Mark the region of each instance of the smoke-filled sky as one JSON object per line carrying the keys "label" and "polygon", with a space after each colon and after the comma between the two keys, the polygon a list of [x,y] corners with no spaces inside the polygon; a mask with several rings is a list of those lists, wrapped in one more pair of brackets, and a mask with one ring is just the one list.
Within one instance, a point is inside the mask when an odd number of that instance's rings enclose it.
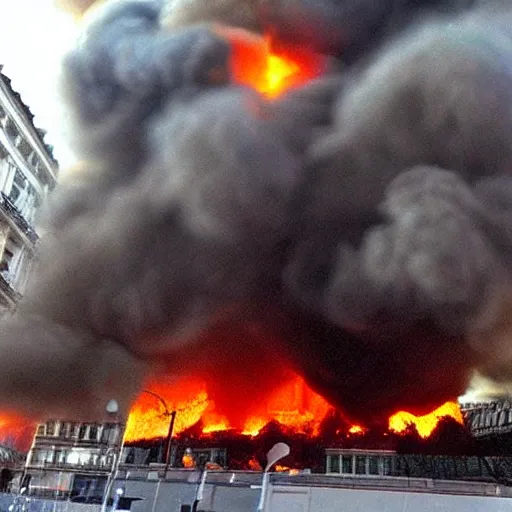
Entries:
{"label": "smoke-filled sky", "polygon": [[61,101],[59,101],[56,84],[63,54],[69,48],[77,34],[77,25],[72,16],[56,8],[54,0],[1,0],[0,5],[0,18],[2,22],[0,33],[0,64],[4,64],[4,73],[12,79],[13,88],[21,94],[23,100],[35,115],[35,125],[48,131],[45,141],[55,146],[55,157],[60,161],[62,167],[66,167],[74,163],[74,157],[66,141],[59,121]]}
{"label": "smoke-filled sky", "polygon": [[[469,14],[454,0],[448,19],[424,19],[417,2],[388,2],[393,9],[381,11],[372,0],[272,2],[285,10],[265,15],[278,36],[323,52],[330,51],[343,71],[271,101],[228,79],[233,39],[195,21],[225,19],[227,0],[210,0],[207,4],[176,0],[168,13],[160,0],[126,0],[100,11],[64,65],[64,90],[75,148],[88,169],[53,194],[36,274],[16,314],[0,322],[0,404],[39,414],[48,410],[94,416],[113,395],[126,407],[146,376],[162,371],[183,376],[193,367],[210,375],[212,389],[223,383],[237,393],[225,407],[246,401],[248,386],[258,387],[289,365],[302,374],[309,385],[356,420],[383,419],[398,408],[429,409],[463,392],[475,369],[508,386],[512,381],[511,311],[512,297],[512,177],[512,115],[502,106],[512,104],[511,46],[501,44],[512,37],[511,8],[497,14],[492,7]],[[257,27],[253,0],[240,26]],[[413,16],[423,23],[411,33],[398,34]],[[370,56],[385,31],[397,37]],[[218,380],[212,366],[225,377]],[[311,30],[296,30],[303,23]]]}

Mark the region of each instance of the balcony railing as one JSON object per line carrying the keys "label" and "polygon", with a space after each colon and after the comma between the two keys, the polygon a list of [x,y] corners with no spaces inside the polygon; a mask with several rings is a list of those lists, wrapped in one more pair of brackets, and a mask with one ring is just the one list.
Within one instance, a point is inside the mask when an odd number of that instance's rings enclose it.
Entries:
{"label": "balcony railing", "polygon": [[5,193],[1,192],[0,195],[0,206],[15,222],[20,229],[29,239],[32,243],[36,243],[38,239],[38,236],[32,227],[27,221],[18,209]]}
{"label": "balcony railing", "polygon": [[0,292],[4,292],[2,293],[7,296],[13,303],[17,303],[20,299],[21,298],[21,294],[16,291],[11,285],[4,277],[4,276],[0,274]]}
{"label": "balcony railing", "polygon": [[102,472],[110,472],[112,465],[112,461],[107,462],[103,463],[79,463],[57,462],[49,462],[47,461],[39,462],[34,461],[26,466],[31,468],[46,469],[60,469],[82,471],[86,470]]}

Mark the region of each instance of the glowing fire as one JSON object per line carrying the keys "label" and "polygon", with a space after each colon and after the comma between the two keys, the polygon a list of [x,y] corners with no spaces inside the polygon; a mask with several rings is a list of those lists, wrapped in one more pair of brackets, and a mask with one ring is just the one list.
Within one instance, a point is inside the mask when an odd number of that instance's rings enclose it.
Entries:
{"label": "glowing fire", "polygon": [[[201,421],[202,431],[205,435],[234,428],[246,435],[255,436],[271,421],[275,421],[296,433],[301,432],[313,436],[319,435],[323,419],[332,411],[332,407],[319,395],[312,391],[300,376],[296,375],[285,383],[279,384],[263,403],[251,404],[251,414],[242,421],[235,423],[215,409],[215,403],[209,397],[205,383],[198,379],[186,378],[170,383],[155,383],[151,389],[164,399],[168,409],[167,413],[154,395],[142,393],[131,410],[127,424],[125,440],[129,442],[138,440],[165,437],[168,433],[171,411],[176,411],[174,434],[178,434]],[[448,402],[424,416],[417,416],[405,411],[396,412],[389,420],[389,430],[399,433],[405,431],[410,424],[414,424],[419,434],[425,438],[430,435],[441,418],[449,416],[462,424],[464,420],[457,402]],[[362,425],[354,425],[347,430],[348,435],[362,435],[367,431]]]}
{"label": "glowing fire", "polygon": [[[171,410],[176,410],[174,434],[178,434],[201,420],[203,433],[207,434],[212,432],[226,430],[233,427],[229,419],[216,411],[214,402],[208,397],[205,383],[195,379],[184,379],[170,384],[156,384],[150,389],[163,398],[168,408],[167,413],[156,397],[143,391],[132,408],[126,425],[125,442],[166,436],[169,428]],[[241,429],[245,435],[256,435],[266,425],[273,420],[297,432],[303,432],[313,435],[318,434],[322,420],[332,408],[324,399],[308,388],[301,377],[297,376],[286,383],[279,385],[264,404],[254,404],[254,415],[246,417]]]}
{"label": "glowing fire", "polygon": [[422,416],[416,416],[408,412],[400,411],[391,416],[389,420],[389,429],[398,433],[405,431],[409,425],[415,425],[418,432],[421,437],[425,438],[429,437],[437,425],[440,419],[444,417],[451,417],[461,424],[463,424],[463,419],[459,405],[455,402],[447,402],[429,414]]}
{"label": "glowing fire", "polygon": [[321,396],[315,393],[307,386],[302,378],[298,376],[293,380],[279,387],[270,397],[262,414],[254,415],[247,419],[244,425],[243,433],[249,435],[256,435],[269,421],[273,420],[298,432],[307,432],[311,435],[318,435],[322,420],[332,408]]}
{"label": "glowing fire", "polygon": [[348,431],[349,434],[356,435],[363,434],[365,431],[366,430],[362,427],[358,425],[353,425]]}
{"label": "glowing fire", "polygon": [[0,444],[11,446],[20,451],[25,451],[29,448],[33,435],[35,427],[35,423],[28,419],[23,418],[17,414],[13,413],[4,412],[0,412]]}
{"label": "glowing fire", "polygon": [[231,77],[235,83],[249,86],[270,98],[274,98],[291,88],[305,83],[321,74],[323,63],[319,56],[298,48],[279,47],[269,35],[263,37],[240,29],[229,27],[218,27],[216,31],[230,42],[232,51],[231,58]]}
{"label": "glowing fire", "polygon": [[262,76],[262,80],[259,84],[255,84],[256,89],[270,97],[278,96],[280,94],[289,87],[290,82],[300,73],[300,66],[295,62],[289,59],[273,54],[268,51],[267,66]]}
{"label": "glowing fire", "polygon": [[248,461],[248,464],[249,468],[253,471],[263,471],[263,469],[259,462],[253,457]]}

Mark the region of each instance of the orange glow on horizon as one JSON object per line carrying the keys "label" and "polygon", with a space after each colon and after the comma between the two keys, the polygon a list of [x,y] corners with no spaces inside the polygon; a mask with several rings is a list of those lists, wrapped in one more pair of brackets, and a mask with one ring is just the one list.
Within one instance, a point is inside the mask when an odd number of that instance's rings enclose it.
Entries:
{"label": "orange glow on horizon", "polygon": [[31,444],[37,422],[30,419],[25,418],[14,412],[0,411],[0,444],[4,444],[15,447],[15,449],[24,452],[28,450]]}
{"label": "orange glow on horizon", "polygon": [[429,437],[436,427],[440,419],[444,417],[451,417],[459,423],[463,425],[463,417],[459,406],[457,402],[447,402],[430,413],[422,416],[416,416],[411,413],[404,411],[400,411],[391,416],[389,420],[389,430],[399,433],[404,432],[409,425],[415,425],[419,435],[424,438]]}

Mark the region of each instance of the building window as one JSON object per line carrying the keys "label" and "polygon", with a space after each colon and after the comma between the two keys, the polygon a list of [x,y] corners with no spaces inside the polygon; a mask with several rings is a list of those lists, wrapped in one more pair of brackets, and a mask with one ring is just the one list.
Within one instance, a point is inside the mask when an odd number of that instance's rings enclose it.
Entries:
{"label": "building window", "polygon": [[86,503],[97,504],[102,502],[107,481],[107,477],[100,477],[88,475],[84,475],[76,474],[73,483],[73,487],[70,496],[73,502],[80,503]]}
{"label": "building window", "polygon": [[12,265],[12,263],[14,255],[11,249],[7,247],[5,247],[3,252],[1,261],[0,262],[0,272],[5,273],[4,277],[9,280],[9,271]]}
{"label": "building window", "polygon": [[358,455],[355,459],[355,473],[359,475],[364,474],[366,474],[366,456],[362,456]]}
{"label": "building window", "polygon": [[32,457],[30,461],[31,464],[42,464],[46,459],[46,453],[40,450],[34,450],[32,453]]}
{"label": "building window", "polygon": [[61,462],[62,454],[61,450],[56,450],[54,453],[54,460],[55,464],[59,464]]}
{"label": "building window", "polygon": [[97,425],[94,425],[94,424],[90,426],[89,435],[89,439],[92,441],[97,441],[98,433],[98,429]]}
{"label": "building window", "polygon": [[15,173],[14,178],[9,197],[18,209],[28,220],[32,220],[33,210],[39,206],[41,202],[41,198],[33,186],[29,184],[28,180],[18,168]]}
{"label": "building window", "polygon": [[338,455],[330,455],[327,460],[328,466],[327,471],[331,473],[340,473],[340,456]]}
{"label": "building window", "polygon": [[86,424],[82,424],[81,426],[80,424],[79,432],[78,436],[79,440],[84,440],[86,436],[87,429],[87,425]]}
{"label": "building window", "polygon": [[46,435],[51,436],[55,435],[55,422],[53,421],[48,421],[46,425]]}
{"label": "building window", "polygon": [[225,449],[212,449],[212,451],[210,457],[210,461],[214,462],[219,465],[223,467],[226,467],[227,463],[227,453]]}
{"label": "building window", "polygon": [[115,445],[118,441],[119,434],[119,430],[117,425],[108,423],[109,424],[105,424],[103,430],[102,429],[101,442],[104,444],[111,445]]}
{"label": "building window", "polygon": [[370,456],[368,459],[368,473],[371,475],[378,475],[379,473],[379,458],[376,456]]}
{"label": "building window", "polygon": [[44,436],[46,432],[45,425],[43,424],[39,424],[37,428],[37,435]]}
{"label": "building window", "polygon": [[46,452],[46,458],[45,462],[48,464],[53,464],[55,461],[55,455],[54,451],[51,450]]}
{"label": "building window", "polygon": [[341,456],[341,469],[343,474],[352,474],[353,472],[353,457],[348,455],[345,455]]}
{"label": "building window", "polygon": [[9,196],[15,204],[18,199],[28,186],[28,181],[25,177],[20,170],[16,170],[14,178],[13,183]]}
{"label": "building window", "polygon": [[392,457],[383,457],[382,460],[382,474],[387,476],[392,475]]}
{"label": "building window", "polygon": [[70,436],[72,431],[71,430],[71,424],[68,422],[66,422],[61,424],[60,435],[60,437],[65,438],[71,437]]}

